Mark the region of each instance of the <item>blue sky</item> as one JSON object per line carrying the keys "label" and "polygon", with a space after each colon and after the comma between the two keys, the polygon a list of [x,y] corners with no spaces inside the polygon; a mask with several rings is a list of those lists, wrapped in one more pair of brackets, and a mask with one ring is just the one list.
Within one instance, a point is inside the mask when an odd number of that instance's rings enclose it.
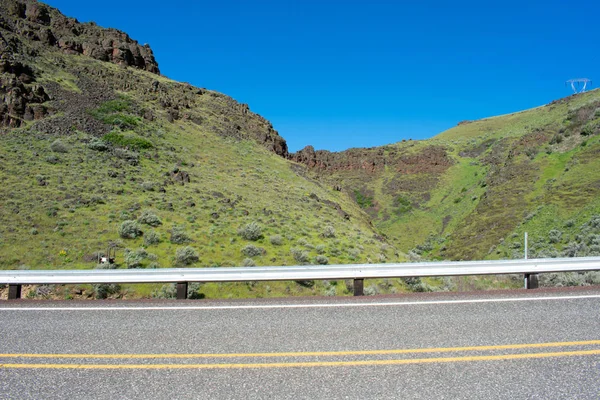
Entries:
{"label": "blue sky", "polygon": [[267,118],[287,141],[292,152],[310,144],[316,148],[335,151],[353,147],[369,147],[411,139],[429,138],[463,120],[503,114],[537,106],[570,94],[564,83],[567,79],[582,77],[600,80],[600,54],[598,50],[600,2],[534,1],[376,1],[331,0],[265,1],[163,1],[141,0],[89,2],[70,0],[47,0],[48,4],[83,22],[94,21],[100,25],[124,30],[141,43],[149,43],[153,49],[162,73],[170,78],[226,93]]}

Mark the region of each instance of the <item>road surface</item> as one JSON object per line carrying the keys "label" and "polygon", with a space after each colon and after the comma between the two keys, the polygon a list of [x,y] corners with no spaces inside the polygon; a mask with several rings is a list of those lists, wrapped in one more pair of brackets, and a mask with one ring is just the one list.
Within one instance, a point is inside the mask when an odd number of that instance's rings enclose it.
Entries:
{"label": "road surface", "polygon": [[539,398],[600,399],[600,287],[583,290],[493,292],[461,294],[438,294],[377,298],[296,299],[239,301],[129,302],[38,302],[34,301],[0,302],[0,399],[46,399],[63,398],[96,399],[209,399],[366,399],[403,398],[444,399],[483,398],[488,399]]}

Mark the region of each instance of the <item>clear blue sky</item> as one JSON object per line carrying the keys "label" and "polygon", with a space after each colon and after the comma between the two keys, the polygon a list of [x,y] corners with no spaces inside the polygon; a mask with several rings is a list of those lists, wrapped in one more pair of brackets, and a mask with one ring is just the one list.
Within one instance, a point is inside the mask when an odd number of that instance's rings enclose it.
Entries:
{"label": "clear blue sky", "polygon": [[47,0],[48,4],[83,22],[94,21],[100,25],[124,30],[141,43],[149,43],[153,49],[162,73],[171,78],[228,94],[270,120],[294,152],[310,143],[317,149],[340,150],[352,147],[367,147],[397,142],[403,139],[421,139],[431,137],[465,119],[475,119],[531,108],[570,94],[564,83],[568,78],[585,77],[600,80],[599,24],[600,2],[594,1],[448,1],[357,1],[349,0],[199,1],[105,0],[98,2],[75,0]]}

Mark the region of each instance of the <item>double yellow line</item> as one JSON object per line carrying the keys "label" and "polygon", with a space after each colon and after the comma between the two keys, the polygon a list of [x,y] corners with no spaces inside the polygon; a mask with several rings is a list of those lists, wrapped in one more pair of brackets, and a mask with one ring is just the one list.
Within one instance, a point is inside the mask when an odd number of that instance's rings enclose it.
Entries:
{"label": "double yellow line", "polygon": [[[220,363],[186,364],[87,364],[73,363],[69,364],[47,363],[0,363],[0,368],[66,369],[225,369],[258,368],[313,367],[357,366],[374,366],[483,361],[551,358],[581,356],[600,355],[600,349],[585,350],[542,352],[509,354],[402,359],[334,361],[286,362],[256,363]],[[59,359],[79,359],[83,360],[100,359],[179,359],[257,358],[290,357],[329,357],[379,355],[388,355],[482,351],[517,350],[600,345],[600,339],[599,340],[582,341],[482,346],[413,349],[346,351],[307,352],[253,353],[174,354],[32,354],[22,353],[0,354],[0,358]]]}

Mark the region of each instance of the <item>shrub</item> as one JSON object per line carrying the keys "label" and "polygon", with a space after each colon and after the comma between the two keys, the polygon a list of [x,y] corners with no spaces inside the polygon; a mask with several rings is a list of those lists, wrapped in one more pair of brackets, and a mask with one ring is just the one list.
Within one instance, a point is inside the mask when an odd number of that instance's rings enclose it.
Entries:
{"label": "shrub", "polygon": [[262,255],[264,255],[266,252],[264,248],[254,246],[254,245],[249,244],[242,248],[241,252],[248,257],[254,257]]}
{"label": "shrub", "polygon": [[113,153],[116,157],[124,160],[129,164],[133,166],[137,166],[139,163],[139,154],[133,151],[126,150],[124,149],[118,148],[113,150]]}
{"label": "shrub", "polygon": [[585,125],[581,131],[581,135],[584,136],[589,136],[594,134],[594,127],[591,125]]}
{"label": "shrub", "polygon": [[46,162],[50,163],[51,164],[56,164],[60,162],[60,160],[56,155],[52,154],[53,155],[50,155],[45,158]]}
{"label": "shrub", "polygon": [[143,233],[139,226],[137,222],[132,220],[124,220],[120,226],[118,232],[121,237],[127,239],[133,239],[137,237],[142,236]]}
{"label": "shrub", "polygon": [[540,286],[545,287],[554,287],[577,286],[581,286],[586,285],[585,275],[582,273],[570,272],[565,273],[557,273],[539,274],[539,280]]}
{"label": "shrub", "polygon": [[316,252],[319,254],[324,254],[325,252],[325,245],[320,244],[315,247]]}
{"label": "shrub", "polygon": [[555,134],[550,141],[549,144],[553,145],[554,144],[560,144],[563,140],[563,136],[559,134]]}
{"label": "shrub", "polygon": [[148,210],[144,210],[138,219],[139,223],[148,225],[153,227],[157,227],[163,224],[159,217],[155,214]]}
{"label": "shrub", "polygon": [[176,264],[181,265],[189,265],[199,261],[199,256],[196,250],[189,246],[184,247],[176,249]]}
{"label": "shrub", "polygon": [[554,229],[553,229],[549,232],[548,237],[549,242],[554,244],[560,242],[562,237],[562,232],[558,230]]}
{"label": "shrub", "polygon": [[310,288],[314,287],[315,281],[313,280],[306,280],[302,281],[295,281],[297,284],[303,287]]}
{"label": "shrub", "polygon": [[358,258],[360,254],[360,250],[358,249],[350,249],[348,252],[348,256],[353,260],[357,259]]}
{"label": "shrub", "polygon": [[358,205],[362,208],[369,208],[373,207],[374,203],[373,202],[373,198],[369,197],[370,196],[365,195],[358,190],[355,190],[354,193],[355,200]]}
{"label": "shrub", "polygon": [[323,255],[317,255],[315,258],[315,263],[317,264],[324,265],[328,264],[329,261],[327,257]]}
{"label": "shrub", "polygon": [[153,245],[160,243],[160,235],[155,231],[151,231],[144,235],[144,245],[148,246]]}
{"label": "shrub", "polygon": [[145,191],[154,191],[156,187],[156,183],[147,181],[146,182],[142,182],[140,186]]}
{"label": "shrub", "polygon": [[416,292],[430,292],[434,291],[433,287],[432,287],[428,284],[422,281],[420,278],[416,277],[411,277],[407,278],[402,278],[402,280],[408,287],[411,291]]}
{"label": "shrub", "polygon": [[322,231],[322,236],[326,238],[331,238],[335,237],[336,233],[334,227],[330,225],[329,225],[325,227],[323,233]]}
{"label": "shrub", "polygon": [[106,299],[111,295],[116,294],[120,292],[121,288],[119,284],[95,284],[97,285],[92,285],[92,289],[94,294],[95,299]]}
{"label": "shrub", "polygon": [[[116,146],[120,147],[124,147],[136,150],[140,150],[152,148],[153,146],[151,142],[144,138],[132,135],[126,135],[118,132],[112,131],[111,132],[103,136],[103,140]],[[125,122],[128,124],[130,122]]]}
{"label": "shrub", "polygon": [[581,251],[583,246],[582,245],[572,241],[567,245],[563,248],[562,253],[563,256],[568,257],[576,257],[580,251]]}
{"label": "shrub", "polygon": [[170,232],[170,242],[174,244],[182,244],[191,242],[191,238],[189,237],[185,231],[183,226],[179,226],[175,225],[176,226],[173,226]]}
{"label": "shrub", "polygon": [[125,252],[124,258],[127,268],[133,269],[134,268],[143,268],[143,261],[151,256],[157,257],[156,256],[149,254],[145,249],[141,248],[140,249],[133,251],[129,249],[125,249],[124,254]]}
{"label": "shrub", "polygon": [[242,266],[245,267],[252,267],[256,266],[256,264],[254,260],[250,258],[245,258],[242,262]]}
{"label": "shrub", "polygon": [[274,236],[270,236],[269,240],[272,245],[276,245],[277,246],[282,245],[283,241],[283,239],[281,235],[272,235]]}
{"label": "shrub", "polygon": [[295,261],[296,261],[301,264],[306,263],[309,261],[309,253],[306,251],[299,249],[295,248],[291,248],[290,251]]}
{"label": "shrub", "polygon": [[50,148],[53,152],[60,153],[68,153],[69,150],[67,146],[62,142],[58,139],[51,143]]}
{"label": "shrub", "polygon": [[238,235],[247,240],[256,241],[262,237],[262,228],[256,222],[252,222],[238,229]]}
{"label": "shrub", "polygon": [[87,145],[91,150],[103,152],[108,150],[109,148],[108,144],[102,140],[98,139],[99,138],[94,138]]}
{"label": "shrub", "polygon": [[336,296],[336,289],[335,285],[333,285],[328,281],[323,281],[324,288],[323,293],[323,295],[327,296],[332,297]]}
{"label": "shrub", "polygon": [[370,285],[365,288],[364,289],[364,294],[367,296],[372,296],[376,295],[380,293],[379,288],[375,285]]}

